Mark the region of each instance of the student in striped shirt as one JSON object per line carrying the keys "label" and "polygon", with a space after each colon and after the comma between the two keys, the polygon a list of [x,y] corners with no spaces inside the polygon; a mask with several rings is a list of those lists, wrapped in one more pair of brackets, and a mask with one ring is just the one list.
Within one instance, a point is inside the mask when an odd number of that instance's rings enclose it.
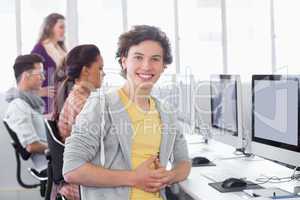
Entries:
{"label": "student in striped shirt", "polygon": [[73,86],[70,92],[67,96],[67,98],[60,113],[58,122],[58,126],[62,142],[64,142],[67,137],[70,136],[72,125],[74,124],[76,116],[79,114],[91,92],[97,90],[95,89],[100,88],[102,80],[105,74],[103,70],[103,60],[99,50],[95,45],[81,45],[72,49],[67,56],[66,64],[67,66],[67,77],[60,89],[61,93],[69,90],[65,88],[70,86],[70,81]]}
{"label": "student in striped shirt", "polygon": [[[64,103],[61,111],[59,115],[58,124],[60,139],[64,142],[67,137],[70,136],[72,126],[75,121],[76,116],[79,114],[91,92],[96,90],[96,89],[100,88],[102,80],[104,76],[103,67],[103,60],[99,50],[95,45],[79,45],[71,50],[67,55],[66,64],[66,68],[67,76],[61,86],[59,90],[58,95],[67,97]],[[79,189],[78,185],[74,184],[64,184],[57,187],[56,188],[57,191],[71,200],[79,200]],[[57,105],[60,103],[56,103]]]}

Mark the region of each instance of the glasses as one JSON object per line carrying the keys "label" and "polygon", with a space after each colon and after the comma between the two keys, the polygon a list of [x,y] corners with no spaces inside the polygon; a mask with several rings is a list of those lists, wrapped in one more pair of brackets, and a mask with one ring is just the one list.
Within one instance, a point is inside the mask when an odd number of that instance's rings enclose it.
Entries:
{"label": "glasses", "polygon": [[33,72],[33,71],[29,74],[34,75],[40,75],[41,77],[45,77],[45,72],[44,71],[40,72]]}

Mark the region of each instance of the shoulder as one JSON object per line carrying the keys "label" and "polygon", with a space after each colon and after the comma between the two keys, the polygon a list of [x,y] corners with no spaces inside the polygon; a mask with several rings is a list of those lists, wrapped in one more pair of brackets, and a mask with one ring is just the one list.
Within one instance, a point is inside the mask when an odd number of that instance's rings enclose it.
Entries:
{"label": "shoulder", "polygon": [[173,106],[169,103],[166,101],[162,101],[158,99],[157,98],[152,96],[152,98],[154,101],[159,112],[161,113],[161,112],[165,113],[176,114],[176,110],[174,106]]}
{"label": "shoulder", "polygon": [[25,110],[23,109],[29,110],[31,109],[30,105],[23,100],[19,98],[17,98],[15,99],[8,104],[8,110],[15,110],[13,111],[20,110]]}
{"label": "shoulder", "polygon": [[9,103],[6,111],[4,117],[4,119],[13,118],[22,118],[27,116],[31,116],[31,115],[33,111],[31,107],[30,107],[28,103],[27,103],[23,100],[19,98],[15,99]]}
{"label": "shoulder", "polygon": [[98,90],[91,92],[90,96],[87,98],[83,107],[81,113],[86,114],[96,114],[102,111],[104,107],[105,100],[104,95],[99,91],[101,90]]}
{"label": "shoulder", "polygon": [[40,53],[44,51],[45,50],[43,44],[42,46],[42,42],[41,44],[40,42],[36,44],[33,48],[31,52],[32,53]]}

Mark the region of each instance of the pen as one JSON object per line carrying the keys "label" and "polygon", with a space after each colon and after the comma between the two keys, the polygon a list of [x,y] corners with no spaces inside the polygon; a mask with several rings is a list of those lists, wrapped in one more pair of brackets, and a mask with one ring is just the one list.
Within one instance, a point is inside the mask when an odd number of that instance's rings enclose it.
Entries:
{"label": "pen", "polygon": [[154,161],[155,169],[158,169],[159,167],[159,163],[160,161],[159,160],[160,156],[159,158],[159,153],[158,151],[156,156],[157,158],[155,162]]}

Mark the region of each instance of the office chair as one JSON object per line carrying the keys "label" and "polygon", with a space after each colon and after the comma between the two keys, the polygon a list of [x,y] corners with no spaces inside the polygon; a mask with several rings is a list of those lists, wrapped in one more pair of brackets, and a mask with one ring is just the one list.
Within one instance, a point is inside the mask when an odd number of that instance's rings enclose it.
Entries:
{"label": "office chair", "polygon": [[39,183],[33,184],[28,184],[23,182],[21,175],[21,164],[20,157],[25,161],[29,159],[31,155],[21,144],[15,132],[8,126],[7,122],[3,121],[4,124],[12,140],[11,143],[15,151],[15,153],[17,164],[17,181],[20,186],[30,189],[31,188],[35,188],[40,187],[40,194],[43,198],[45,196],[47,180],[47,174],[46,170],[39,172],[36,169],[32,168],[28,168],[29,173],[36,179],[40,182]]}
{"label": "office chair", "polygon": [[[50,120],[46,120],[45,118],[46,132],[47,137],[49,152],[47,153],[48,165],[48,182],[47,193],[45,199],[46,200],[50,200],[51,193],[52,187],[52,183],[58,185],[65,182],[62,174],[63,162],[64,145],[59,139],[58,129],[56,121]],[[56,199],[66,199],[65,197],[59,194],[58,193]]]}

